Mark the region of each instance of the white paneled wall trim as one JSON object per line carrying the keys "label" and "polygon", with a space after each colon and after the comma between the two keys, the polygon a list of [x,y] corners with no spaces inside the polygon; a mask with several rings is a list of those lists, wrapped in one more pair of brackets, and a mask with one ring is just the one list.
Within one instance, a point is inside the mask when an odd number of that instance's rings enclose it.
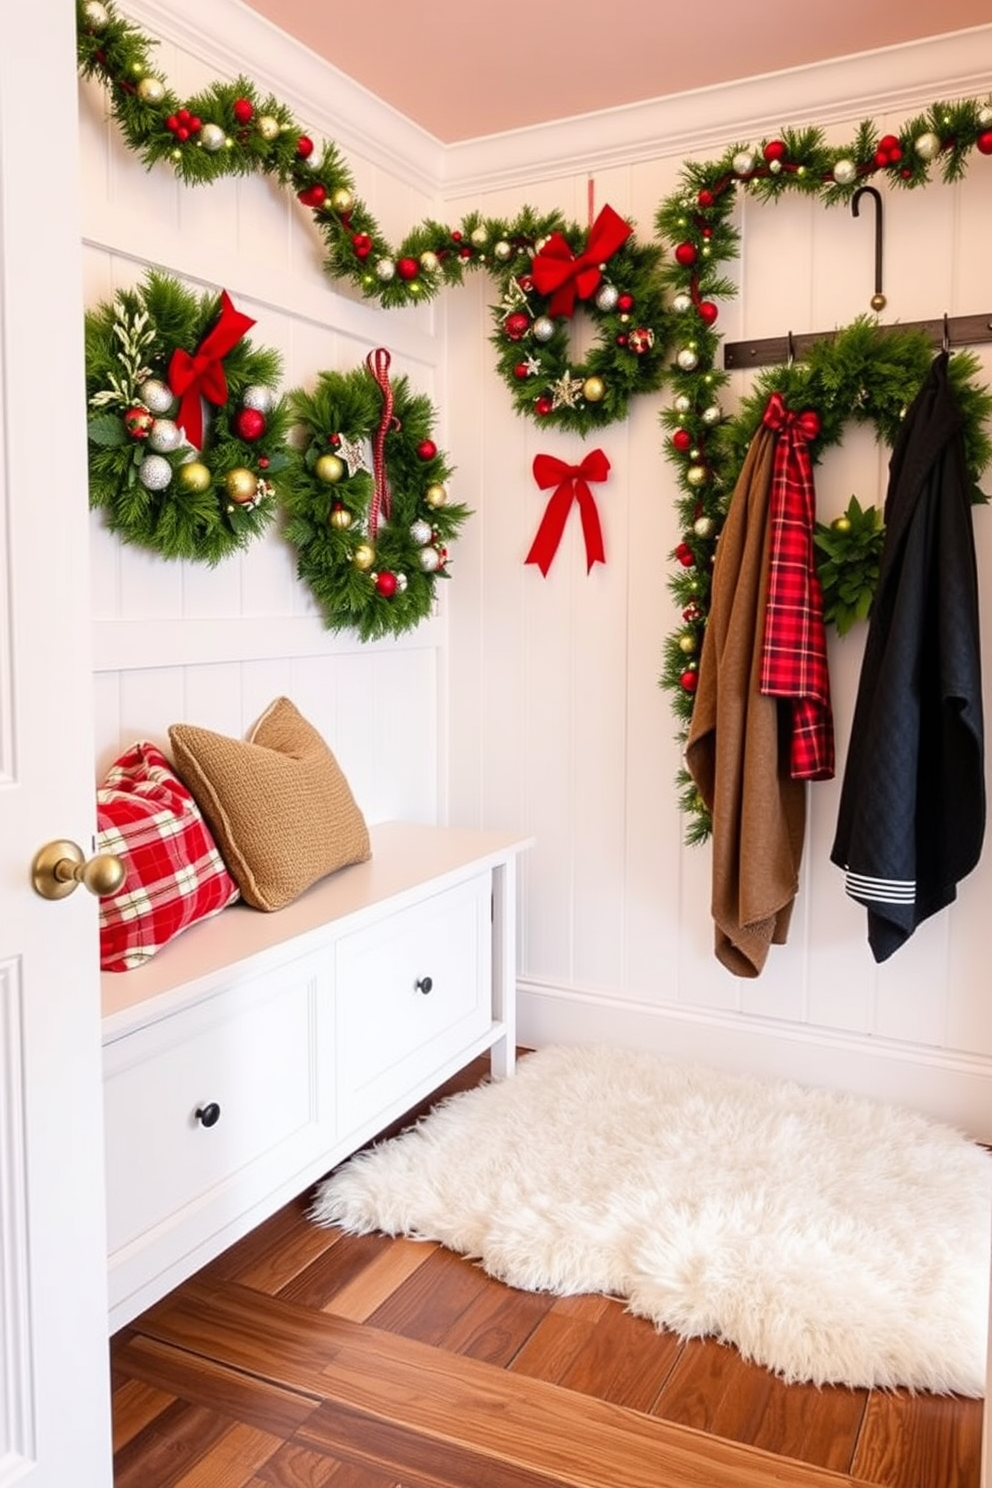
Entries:
{"label": "white paneled wall trim", "polygon": [[983,1141],[992,1143],[992,1059],[944,1050],[921,1050],[890,1040],[755,1018],[746,1020],[700,1009],[653,1008],[622,999],[605,999],[567,987],[557,987],[518,980],[518,1032],[522,1047],[540,1047],[554,1043],[632,1046],[672,1060],[749,1073],[761,1078],[782,1078],[914,1107]]}

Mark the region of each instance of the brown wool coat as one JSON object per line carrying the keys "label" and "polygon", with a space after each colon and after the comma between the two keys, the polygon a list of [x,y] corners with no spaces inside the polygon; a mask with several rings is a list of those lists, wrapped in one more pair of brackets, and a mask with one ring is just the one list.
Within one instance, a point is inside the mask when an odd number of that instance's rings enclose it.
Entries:
{"label": "brown wool coat", "polygon": [[761,426],[751,443],[717,546],[710,609],[699,666],[697,690],[684,760],[712,816],[712,911],[717,959],[735,975],[755,978],[763,969],[770,944],[785,944],[798,883],[805,827],[806,785],[789,776],[788,705],[759,691],[761,653],[768,578],[771,527],[769,513],[775,434]]}

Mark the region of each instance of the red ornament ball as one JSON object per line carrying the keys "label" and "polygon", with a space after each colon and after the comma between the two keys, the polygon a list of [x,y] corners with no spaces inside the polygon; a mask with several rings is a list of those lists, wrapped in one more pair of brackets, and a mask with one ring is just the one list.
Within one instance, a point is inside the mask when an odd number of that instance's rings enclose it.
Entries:
{"label": "red ornament ball", "polygon": [[696,690],[698,683],[698,673],[694,670],[688,669],[681,674],[680,681],[681,685],[685,691],[692,693]]}
{"label": "red ornament ball", "polygon": [[628,292],[623,292],[618,296],[617,303],[617,310],[623,314],[628,313],[633,309],[635,301],[633,295]]}
{"label": "red ornament ball", "polygon": [[683,242],[676,246],[674,255],[676,260],[681,266],[686,267],[690,266],[695,263],[697,256],[697,251],[695,246],[689,242]]}
{"label": "red ornament ball", "polygon": [[715,199],[714,193],[706,188],[700,190],[697,197],[698,205],[703,209],[707,209],[713,206]]}
{"label": "red ornament ball", "polygon": [[715,303],[708,301],[701,301],[697,308],[700,317],[707,326],[713,325],[717,319],[718,315],[718,308]]}
{"label": "red ornament ball", "polygon": [[324,204],[327,198],[327,191],[325,186],[318,182],[298,192],[298,198],[301,204],[313,208],[319,208]]}
{"label": "red ornament ball", "polygon": [[419,458],[426,461],[433,459],[437,453],[437,447],[434,441],[426,438],[417,445],[417,453]]}
{"label": "red ornament ball", "polygon": [[682,542],[677,547],[675,551],[675,556],[678,562],[683,566],[688,568],[694,565],[694,556],[691,548],[688,543]]}
{"label": "red ornament ball", "polygon": [[992,130],[985,130],[977,137],[976,146],[980,153],[987,155],[992,155]]}
{"label": "red ornament ball", "polygon": [[418,261],[412,257],[403,257],[398,260],[396,265],[397,273],[402,280],[409,281],[417,277],[420,267]]}
{"label": "red ornament ball", "polygon": [[375,584],[377,592],[382,596],[388,598],[393,596],[397,589],[397,575],[389,570],[377,574]]}
{"label": "red ornament ball", "polygon": [[776,139],[768,142],[763,149],[763,157],[767,162],[780,161],[784,159],[787,153],[787,149],[785,144],[782,140]]}
{"label": "red ornament ball", "polygon": [[362,233],[356,233],[352,239],[352,244],[353,250],[357,258],[363,260],[367,258],[371,252],[372,248],[372,240],[369,235]]}
{"label": "red ornament ball", "polygon": [[628,334],[621,332],[615,338],[616,345],[619,347],[625,347],[628,343]]}
{"label": "red ornament ball", "polygon": [[233,109],[234,117],[242,125],[247,124],[252,118],[254,114],[254,107],[250,100],[243,98],[239,98],[234,102]]}
{"label": "red ornament ball", "polygon": [[528,315],[520,310],[509,314],[504,323],[504,329],[509,339],[513,341],[519,341],[527,332],[530,323]]}
{"label": "red ornament ball", "polygon": [[143,440],[148,438],[153,422],[153,418],[150,412],[145,407],[133,407],[124,413],[124,423],[127,431],[134,439]]}
{"label": "red ornament ball", "polygon": [[312,154],[314,147],[313,141],[305,135],[298,136],[296,147],[296,154],[302,159],[306,159]]}
{"label": "red ornament ball", "polygon": [[675,449],[680,452],[687,452],[692,445],[692,438],[687,430],[680,428],[675,431],[672,436],[672,444]]}
{"label": "red ornament ball", "polygon": [[253,442],[262,437],[266,428],[266,420],[264,414],[259,410],[245,406],[236,413],[234,423],[238,437],[247,442]]}
{"label": "red ornament ball", "polygon": [[513,372],[516,379],[521,381],[526,380],[531,370],[526,363],[521,362],[515,365]]}
{"label": "red ornament ball", "polygon": [[550,415],[553,410],[553,403],[551,397],[543,396],[535,400],[535,411],[539,416],[544,417]]}

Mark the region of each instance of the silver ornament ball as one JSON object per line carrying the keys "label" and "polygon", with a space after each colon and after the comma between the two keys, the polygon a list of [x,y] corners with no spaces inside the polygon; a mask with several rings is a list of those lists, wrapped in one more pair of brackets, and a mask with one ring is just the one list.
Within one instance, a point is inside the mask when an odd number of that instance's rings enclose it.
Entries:
{"label": "silver ornament ball", "polygon": [[683,347],[677,354],[676,360],[679,368],[685,371],[692,371],[697,367],[699,359],[696,351],[690,347]]}
{"label": "silver ornament ball", "polygon": [[275,399],[272,390],[265,386],[252,384],[247,387],[242,396],[242,403],[244,407],[266,414],[272,411]]}
{"label": "silver ornament ball", "polygon": [[159,454],[152,454],[143,459],[138,469],[138,477],[141,483],[148,490],[158,492],[166,489],[170,483],[172,476],[172,468],[168,460]]}
{"label": "silver ornament ball", "polygon": [[432,535],[432,528],[429,522],[419,519],[410,526],[410,535],[414,542],[420,546],[424,546],[430,542]]}
{"label": "silver ornament ball", "polygon": [[915,152],[925,161],[930,162],[939,154],[941,146],[940,140],[936,133],[928,131],[920,135],[914,142]]}
{"label": "silver ornament ball", "polygon": [[421,569],[425,572],[433,572],[437,570],[440,565],[440,558],[436,548],[429,546],[424,546],[419,553],[419,561]]}
{"label": "silver ornament ball", "polygon": [[534,322],[532,328],[532,334],[538,341],[545,342],[549,341],[554,334],[555,329],[553,320],[549,317],[545,316],[539,316]]}
{"label": "silver ornament ball", "polygon": [[479,247],[484,246],[488,240],[487,230],[483,227],[479,226],[472,230],[470,235],[472,244]]}
{"label": "silver ornament ball", "polygon": [[978,120],[980,124],[986,127],[992,123],[992,106],[986,105],[979,109],[978,116]]}
{"label": "silver ornament ball", "polygon": [[705,467],[698,465],[691,465],[686,472],[686,479],[689,484],[693,486],[699,486],[705,482],[707,473]]}
{"label": "silver ornament ball", "polygon": [[857,177],[857,164],[852,160],[845,158],[836,162],[832,172],[833,178],[839,185],[847,185],[853,183]]}
{"label": "silver ornament ball", "polygon": [[138,387],[138,398],[152,414],[163,415],[169,412],[176,400],[170,388],[159,379],[149,378]]}
{"label": "silver ornament ball", "polygon": [[714,404],[709,406],[703,410],[701,417],[704,423],[711,425],[718,423],[722,415],[722,411],[720,407]]}
{"label": "silver ornament ball", "polygon": [[739,175],[745,175],[752,171],[754,164],[754,158],[752,154],[746,151],[742,151],[735,154],[732,162],[735,173]]}
{"label": "silver ornament ball", "polygon": [[439,260],[437,255],[433,251],[427,250],[420,255],[420,265],[426,273],[433,273],[439,268]]}
{"label": "silver ornament ball", "polygon": [[377,261],[375,268],[376,274],[380,281],[384,282],[389,282],[395,277],[396,269],[395,263],[389,259],[381,259]]}
{"label": "silver ornament ball", "polygon": [[687,413],[691,410],[692,404],[690,397],[684,394],[679,394],[674,401],[674,407],[676,411],[681,414]]}
{"label": "silver ornament ball", "polygon": [[396,589],[399,594],[405,592],[408,586],[408,579],[406,574],[402,572],[397,572],[395,576],[396,578]]}
{"label": "silver ornament ball", "polygon": [[93,30],[102,30],[108,24],[109,14],[104,5],[97,0],[87,0],[84,9],[84,16],[87,23]]}
{"label": "silver ornament ball", "polygon": [[209,153],[216,153],[224,147],[226,139],[225,131],[217,124],[208,122],[203,125],[198,136],[200,145]]}
{"label": "silver ornament ball", "polygon": [[501,239],[495,244],[494,251],[495,257],[501,261],[507,261],[511,256],[513,251],[509,242]]}
{"label": "silver ornament ball", "polygon": [[184,440],[184,433],[171,419],[161,418],[155,420],[149,433],[148,442],[149,448],[160,454],[165,454],[177,450]]}
{"label": "silver ornament ball", "polygon": [[673,300],[673,309],[679,313],[685,313],[692,307],[692,299],[690,294],[683,292],[676,294]]}
{"label": "silver ornament ball", "polygon": [[599,290],[596,295],[595,303],[600,310],[608,313],[616,307],[619,296],[617,288],[611,284],[605,284]]}

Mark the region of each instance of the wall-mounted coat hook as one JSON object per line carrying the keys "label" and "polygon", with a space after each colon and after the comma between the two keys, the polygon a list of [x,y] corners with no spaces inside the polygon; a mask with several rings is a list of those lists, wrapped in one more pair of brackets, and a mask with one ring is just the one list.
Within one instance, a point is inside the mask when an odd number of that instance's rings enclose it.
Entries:
{"label": "wall-mounted coat hook", "polygon": [[886,297],[882,291],[883,235],[883,209],[881,195],[877,188],[870,186],[862,186],[854,194],[851,199],[852,216],[858,217],[860,199],[866,194],[870,195],[875,203],[874,283],[874,292],[870,300],[872,310],[879,311],[886,306]]}

